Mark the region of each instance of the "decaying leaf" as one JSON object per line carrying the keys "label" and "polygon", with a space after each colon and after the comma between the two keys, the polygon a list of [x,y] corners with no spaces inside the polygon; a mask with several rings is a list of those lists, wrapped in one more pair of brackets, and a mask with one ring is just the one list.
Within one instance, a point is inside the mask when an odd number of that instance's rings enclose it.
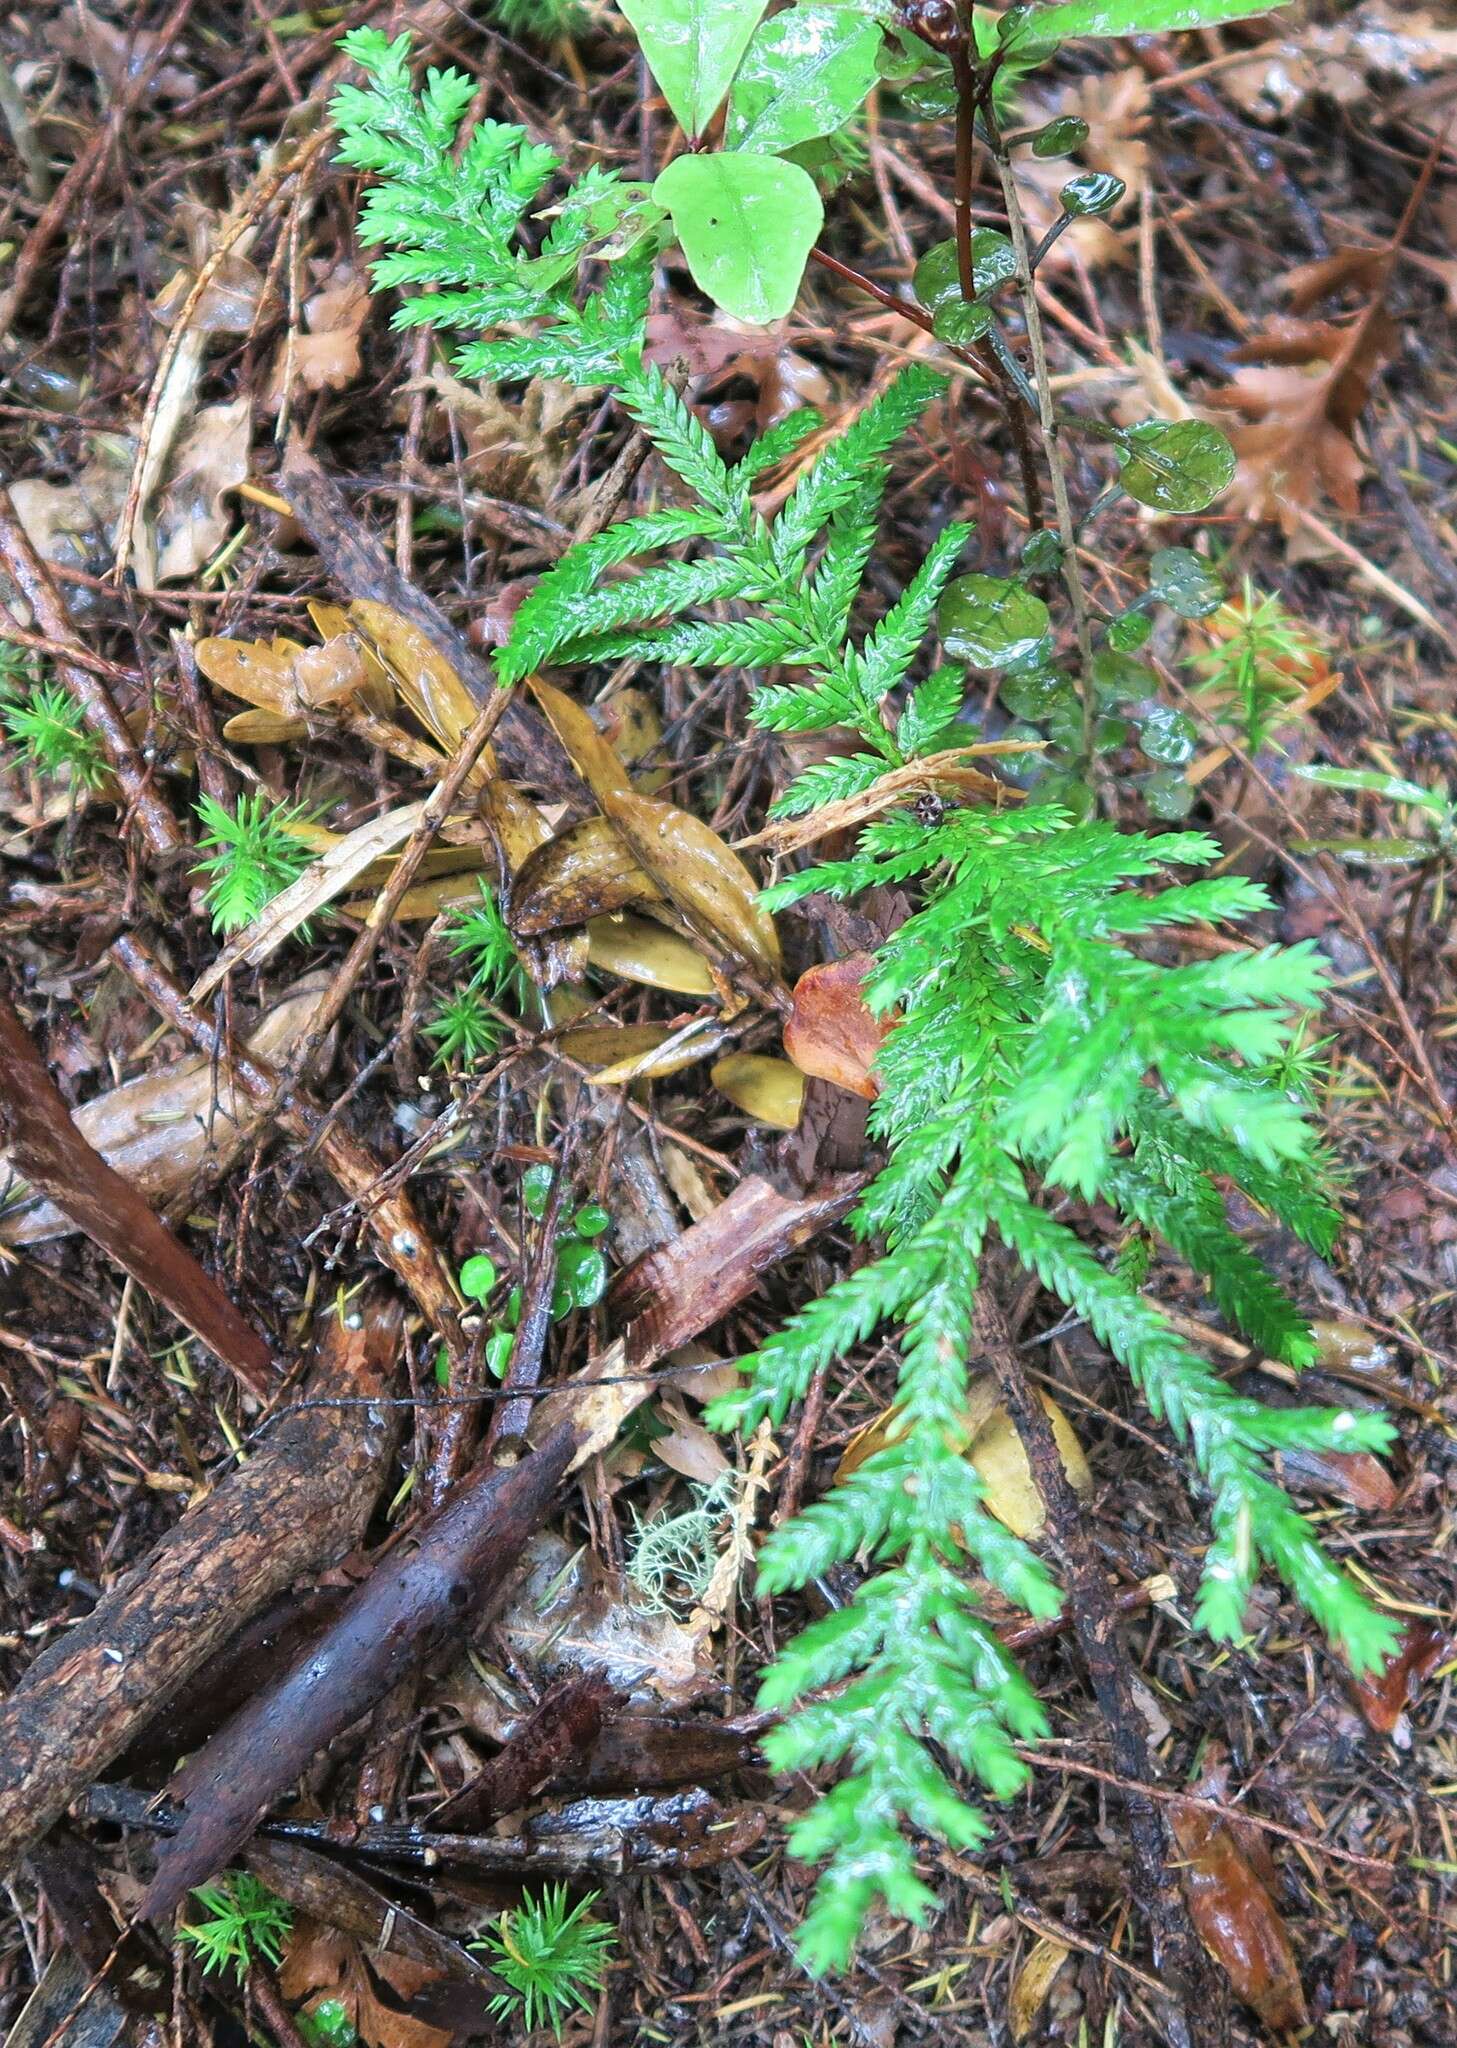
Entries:
{"label": "decaying leaf", "polygon": [[709,1072],[714,1086],[748,1116],[781,1129],[794,1129],[798,1123],[803,1109],[805,1083],[803,1073],[787,1060],[759,1054],[738,1052],[719,1060]]}
{"label": "decaying leaf", "polygon": [[36,553],[45,561],[61,566],[95,571],[111,561],[116,526],[124,508],[134,444],[120,436],[91,436],[88,458],[71,483],[59,484],[36,478],[22,478],[9,486],[17,516]]}
{"label": "decaying leaf", "polygon": [[402,1998],[408,1998],[436,1979],[436,1972],[423,1965],[383,1950],[367,1956],[353,1937],[302,1918],[295,1924],[279,1974],[279,1988],[289,2002],[304,2001],[304,2011],[310,2014],[330,2001],[338,2001],[361,2040],[371,2048],[449,2048],[453,2034],[415,2018],[383,2000],[375,1982],[380,1979]]}
{"label": "decaying leaf", "polygon": [[505,1641],[526,1660],[547,1674],[563,1668],[597,1668],[615,1686],[640,1699],[650,1695],[681,1704],[699,1696],[714,1683],[703,1657],[704,1636],[666,1612],[648,1612],[626,1597],[617,1575],[604,1570],[590,1553],[573,1549],[552,1531],[539,1531],[525,1548],[522,1570],[498,1627]]}
{"label": "decaying leaf", "polygon": [[1013,2042],[1019,2044],[1028,2039],[1057,1977],[1072,1951],[1053,1936],[1040,1936],[1018,1967],[1011,1988],[1009,2000],[1009,2025]]}
{"label": "decaying leaf", "polygon": [[600,814],[569,826],[531,854],[523,864],[511,888],[507,917],[513,933],[531,936],[633,906],[664,901],[661,889],[638,863],[614,826]]}
{"label": "decaying leaf", "polygon": [[801,817],[774,820],[760,831],[736,843],[741,847],[768,846],[781,855],[833,833],[856,827],[917,793],[979,798],[994,804],[1024,802],[1025,792],[1008,783],[997,781],[969,764],[974,757],[1016,754],[1042,750],[1047,743],[1040,740],[1005,740],[970,744],[919,758],[880,776],[870,787],[854,796],[829,802]]}
{"label": "decaying leaf", "polygon": [[1413,1621],[1404,1628],[1399,1650],[1381,1674],[1347,1678],[1347,1686],[1372,1730],[1394,1736],[1401,1747],[1407,1707],[1416,1700],[1424,1682],[1457,1654],[1457,1634],[1426,1621]]}
{"label": "decaying leaf", "polygon": [[[208,1059],[197,1057],[156,1068],[98,1097],[74,1112],[76,1126],[111,1166],[156,1205],[162,1205],[187,1186],[210,1157],[222,1152],[250,1116],[250,1101]],[[284,1058],[307,1029],[327,987],[327,976],[311,976],[271,1009],[246,1041],[250,1050],[269,1061]],[[32,1197],[0,1217],[0,1241],[23,1246],[66,1235],[75,1227],[52,1203]],[[6,1178],[0,1154],[0,1188]]]}
{"label": "decaying leaf", "polygon": [[781,956],[773,922],[757,905],[757,886],[745,865],[716,832],[692,814],[659,798],[633,791],[620,759],[594,727],[583,707],[539,678],[530,678],[531,687],[575,767],[639,865],[651,876],[663,893],[706,937],[725,942],[735,953],[762,971],[777,977]]}
{"label": "decaying leaf", "polygon": [[[1030,1541],[1040,1535],[1046,1523],[1046,1509],[1015,1426],[1002,1402],[994,1375],[984,1373],[971,1382],[961,1423],[963,1453],[983,1481],[986,1508],[1018,1536]],[[892,1406],[854,1434],[846,1446],[834,1478],[839,1485],[876,1452],[899,1439],[906,1425],[900,1411]],[[1050,1395],[1038,1393],[1050,1423],[1064,1472],[1072,1486],[1080,1493],[1090,1492],[1094,1481],[1085,1454],[1066,1414]]]}
{"label": "decaying leaf", "polygon": [[303,305],[305,332],[285,337],[278,346],[265,403],[270,412],[278,411],[290,380],[305,392],[342,391],[357,378],[361,365],[361,333],[370,308],[368,286],[353,266],[344,262]]}
{"label": "decaying leaf", "polygon": [[247,397],[201,409],[174,450],[153,513],[156,582],[192,578],[228,540],[233,518],[223,505],[225,495],[247,479],[251,438],[251,401]]}
{"label": "decaying leaf", "polygon": [[618,1068],[635,1061],[662,1045],[669,1035],[668,1027],[660,1025],[639,1025],[633,1026],[585,1025],[562,1032],[556,1041],[559,1052],[590,1069]]}
{"label": "decaying leaf", "polygon": [[626,1085],[634,1081],[671,1075],[711,1057],[722,1047],[728,1034],[727,1027],[717,1019],[699,1018],[674,1031],[658,1033],[658,1044],[622,1056],[592,1076],[594,1086]]}
{"label": "decaying leaf", "polygon": [[1396,328],[1378,300],[1349,327],[1293,321],[1275,322],[1236,353],[1243,364],[1229,386],[1211,395],[1210,403],[1242,419],[1229,430],[1239,464],[1229,500],[1251,520],[1276,519],[1288,534],[1297,529],[1299,510],[1327,497],[1342,511],[1353,514],[1359,507],[1359,486],[1365,466],[1350,436],[1366,405],[1375,371],[1396,346]]}
{"label": "decaying leaf", "polygon": [[619,977],[680,994],[714,998],[719,990],[701,954],[681,936],[650,920],[627,913],[593,918],[587,926],[587,959],[592,966]]}
{"label": "decaying leaf", "polygon": [[1169,1810],[1171,1827],[1185,1862],[1181,1875],[1192,1918],[1205,1947],[1227,1975],[1234,1990],[1272,2032],[1281,2033],[1306,2026],[1308,2016],[1292,1946],[1281,1912],[1227,1825],[1201,1807],[1173,1804]]}
{"label": "decaying leaf", "polygon": [[711,1434],[704,1425],[688,1415],[677,1397],[671,1394],[659,1397],[657,1413],[668,1426],[663,1434],[653,1436],[652,1457],[682,1476],[701,1485],[712,1485],[730,1468],[719,1438]]}
{"label": "decaying leaf", "polygon": [[[348,606],[348,618],[365,633],[380,662],[391,676],[401,698],[447,755],[453,755],[465,734],[474,723],[480,709],[452,665],[422,630],[399,614],[375,600],[358,598]],[[490,748],[483,749],[467,780],[467,786],[479,786],[497,772]]]}
{"label": "decaying leaf", "polygon": [[867,1099],[874,1100],[879,1091],[871,1069],[892,1020],[875,1016],[863,999],[863,985],[874,963],[872,955],[860,953],[808,969],[794,985],[792,1010],[784,1025],[784,1051],[802,1073],[829,1081]]}

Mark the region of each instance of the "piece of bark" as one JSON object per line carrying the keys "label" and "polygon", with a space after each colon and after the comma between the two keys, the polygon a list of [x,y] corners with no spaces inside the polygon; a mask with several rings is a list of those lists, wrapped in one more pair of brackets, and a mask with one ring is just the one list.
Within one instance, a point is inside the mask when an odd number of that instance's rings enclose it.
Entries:
{"label": "piece of bark", "polygon": [[[348,599],[365,598],[382,603],[414,624],[450,664],[477,705],[485,706],[501,689],[490,666],[475,652],[428,595],[403,576],[390,554],[355,516],[338,486],[296,437],[289,440],[277,483],[338,587]],[[503,716],[493,740],[501,766],[510,777],[527,780],[560,802],[581,795],[575,778],[565,772],[541,717],[526,705],[513,701]]]}
{"label": "piece of bark", "polygon": [[162,1852],[141,1908],[142,1917],[165,1919],[193,1887],[227,1863],[275,1798],[298,1777],[314,1755],[364,1714],[451,1633],[459,1631],[503,1580],[553,1499],[571,1460],[576,1438],[566,1423],[535,1454],[504,1470],[482,1463],[414,1533],[412,1546],[390,1556],[354,1591],[326,1635],[276,1683],[257,1695],[173,1778],[167,1793],[188,1808],[178,1831]]}
{"label": "piece of bark", "polygon": [[522,1809],[549,1785],[565,1777],[574,1784],[600,1736],[606,1711],[623,1697],[598,1669],[569,1672],[555,1682],[498,1753],[464,1787],[429,1816],[435,1830],[476,1830],[495,1817]]}
{"label": "piece of bark", "polygon": [[[384,1475],[394,1438],[393,1410],[328,1406],[284,1416],[251,1458],[186,1515],[146,1558],[105,1594],[93,1611],[38,1657],[0,1708],[0,1870],[7,1869],[166,1704],[188,1677],[247,1619],[296,1578],[332,1564],[358,1541]],[[355,1399],[381,1394],[398,1354],[402,1320],[395,1304],[355,1302],[342,1325],[331,1309],[320,1321],[311,1394]]]}
{"label": "piece of bark", "polygon": [[387,1951],[448,1977],[499,1989],[493,1973],[470,1953],[332,1857],[301,1842],[266,1840],[259,1836],[241,1852],[241,1863],[301,1915],[352,1936],[368,1949]]}
{"label": "piece of bark", "polygon": [[281,1374],[269,1347],[183,1245],[159,1219],[133,1185],[115,1172],[81,1134],[36,1047],[8,1002],[0,996],[0,1143],[28,1184],[55,1202],[72,1221],[203,1341],[248,1391],[265,1400],[275,1391]]}

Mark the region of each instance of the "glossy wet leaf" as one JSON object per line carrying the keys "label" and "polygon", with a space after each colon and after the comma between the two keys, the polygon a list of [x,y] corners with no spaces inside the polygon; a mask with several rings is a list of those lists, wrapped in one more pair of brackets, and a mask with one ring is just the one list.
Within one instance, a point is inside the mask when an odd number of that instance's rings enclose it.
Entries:
{"label": "glossy wet leaf", "polygon": [[1072,1952],[1066,1945],[1053,1936],[1040,1936],[1020,1964],[1012,1983],[1008,2004],[1008,2019],[1012,2041],[1018,2047],[1031,2036],[1055,1980]]}
{"label": "glossy wet leaf", "polygon": [[798,1124],[803,1106],[805,1082],[801,1072],[787,1060],[751,1053],[733,1053],[718,1061],[709,1072],[714,1086],[748,1116],[782,1129],[793,1129]]}
{"label": "glossy wet leaf", "polygon": [[1061,569],[1064,557],[1063,547],[1058,535],[1048,528],[1038,528],[1028,534],[1022,545],[1021,557],[1024,568],[1031,574],[1052,574]]}
{"label": "glossy wet leaf", "polygon": [[872,1101],[879,1091],[871,1070],[891,1020],[874,1015],[864,1000],[863,987],[874,964],[872,954],[859,953],[807,969],[793,987],[793,1007],[783,1029],[784,1052],[802,1073],[824,1079]]}
{"label": "glossy wet leaf", "polygon": [[[917,300],[933,317],[942,306],[963,300],[955,240],[947,240],[932,246],[917,264],[912,283]],[[986,297],[1016,275],[1015,252],[1007,236],[992,228],[979,228],[973,231],[971,248],[975,297]]]}
{"label": "glossy wet leaf", "polygon": [[1074,218],[1096,217],[1112,212],[1126,195],[1127,188],[1123,180],[1110,173],[1089,171],[1077,175],[1062,187],[1059,197],[1063,211]]}
{"label": "glossy wet leaf", "polygon": [[1174,1803],[1169,1809],[1171,1826],[1184,1862],[1180,1873],[1194,1924],[1206,1948],[1225,1972],[1235,1993],[1258,2014],[1264,2025],[1277,2035],[1306,2026],[1307,2012],[1290,1937],[1274,1900],[1226,1825],[1203,1809]]}
{"label": "glossy wet leaf", "polygon": [[635,31],[646,61],[681,127],[694,138],[701,133],[723,99],[764,10],[767,0],[619,0],[621,11]]}
{"label": "glossy wet leaf", "polygon": [[624,1049],[617,1059],[603,1066],[591,1077],[594,1087],[622,1086],[641,1080],[665,1077],[682,1071],[718,1054],[729,1039],[728,1028],[721,1020],[700,1017],[673,1031],[657,1030],[656,1042],[635,1052]]}
{"label": "glossy wet leaf", "polygon": [[517,874],[510,894],[508,921],[514,933],[532,935],[585,922],[598,915],[663,899],[663,893],[634,857],[618,831],[605,816],[596,816],[571,825],[529,855]]}
{"label": "glossy wet leaf", "polygon": [[1031,139],[1031,147],[1034,157],[1046,160],[1058,159],[1075,153],[1087,140],[1090,133],[1088,123],[1078,116],[1069,115],[1057,118],[1043,126]]}
{"label": "glossy wet leaf", "polygon": [[1071,707],[1080,718],[1080,700],[1071,679],[1057,669],[1044,668],[1016,673],[1005,678],[1000,687],[1001,702],[1014,718],[1043,723],[1061,706]]}
{"label": "glossy wet leaf", "polygon": [[1197,619],[1209,616],[1218,610],[1225,599],[1222,585],[1208,563],[1191,549],[1171,548],[1157,551],[1150,561],[1150,591],[1181,618]]}
{"label": "glossy wet leaf", "polygon": [[1152,624],[1145,614],[1137,611],[1128,611],[1110,622],[1107,633],[1109,647],[1119,653],[1133,652],[1146,643],[1152,633]]}
{"label": "glossy wet leaf", "polygon": [[1450,801],[1441,790],[1427,788],[1403,778],[1376,771],[1349,770],[1318,766],[1302,766],[1295,771],[1304,779],[1328,788],[1378,795],[1392,802],[1419,807],[1439,816],[1451,810]]}
{"label": "glossy wet leaf", "polygon": [[816,4],[811,0],[774,17],[757,29],[732,87],[725,141],[730,149],[774,153],[834,132],[860,105],[876,81],[881,32],[877,25],[843,6]]}
{"label": "glossy wet leaf", "polygon": [[1123,487],[1137,502],[1160,512],[1188,515],[1204,510],[1228,487],[1234,476],[1237,461],[1230,443],[1218,429],[1205,422],[1191,419],[1173,422],[1150,421],[1129,429],[1120,480]]}
{"label": "glossy wet leaf", "polygon": [[967,302],[958,296],[940,304],[933,316],[933,330],[937,338],[949,346],[970,347],[983,338],[992,326],[993,316],[990,306],[979,300]]}
{"label": "glossy wet leaf", "polygon": [[[446,753],[452,755],[476,718],[480,709],[451,663],[420,628],[390,608],[372,599],[354,599],[348,608],[349,620],[367,636],[367,641],[393,679],[401,698]],[[495,768],[490,749],[486,748],[468,778],[468,786],[483,783]]]}
{"label": "glossy wet leaf", "polygon": [[1158,705],[1150,709],[1141,721],[1140,742],[1143,751],[1150,759],[1172,766],[1181,766],[1192,758],[1197,742],[1197,728],[1186,714],[1168,706]]}
{"label": "glossy wet leaf", "polygon": [[523,1205],[530,1216],[539,1221],[544,1217],[550,1198],[554,1175],[551,1167],[542,1161],[528,1166],[522,1176],[521,1191]]}
{"label": "glossy wet leaf", "polygon": [[798,165],[772,156],[720,152],[677,157],[659,176],[653,187],[653,199],[670,213],[689,270],[702,291],[732,317],[762,325],[783,318],[795,303],[806,260],[823,223],[823,205],[812,177]]}
{"label": "glossy wet leaf", "polygon": [[566,1030],[554,1041],[562,1054],[590,1070],[607,1069],[632,1060],[662,1044],[670,1034],[664,1025],[634,1025],[623,1027],[604,1025],[585,1025]]}
{"label": "glossy wet leaf", "polygon": [[652,921],[629,913],[593,918],[587,928],[587,960],[600,971],[676,993],[705,997],[716,996],[718,989],[701,954],[681,936]]}
{"label": "glossy wet leaf", "polygon": [[1053,44],[1076,37],[1106,38],[1171,33],[1272,12],[1281,0],[1065,0],[1065,4],[1022,10],[1029,17],[1017,38],[1019,46]]}
{"label": "glossy wet leaf", "polygon": [[1165,821],[1177,821],[1187,816],[1193,806],[1195,793],[1180,769],[1166,768],[1157,771],[1143,780],[1140,786],[1147,807],[1151,815]]}
{"label": "glossy wet leaf", "polygon": [[608,1211],[597,1203],[589,1203],[580,1208],[572,1218],[572,1229],[580,1238],[591,1239],[600,1236],[610,1227],[612,1219]]}
{"label": "glossy wet leaf", "polygon": [[1000,669],[1033,662],[1050,645],[1050,617],[1047,606],[1021,582],[977,573],[953,580],[941,600],[938,617],[943,643],[949,655],[980,669]]}
{"label": "glossy wet leaf", "polygon": [[1347,1680],[1354,1697],[1369,1725],[1378,1733],[1389,1734],[1396,1730],[1407,1708],[1418,1696],[1423,1683],[1457,1652],[1457,1638],[1449,1630],[1419,1619],[1406,1624],[1398,1652],[1380,1675]]}
{"label": "glossy wet leaf", "polygon": [[1432,859],[1433,849],[1429,843],[1401,837],[1378,839],[1351,836],[1297,841],[1290,850],[1297,853],[1327,852],[1354,866],[1373,868],[1407,865]]}
{"label": "glossy wet leaf", "polygon": [[552,1301],[552,1314],[558,1318],[572,1308],[585,1309],[595,1306],[605,1293],[609,1277],[606,1257],[598,1246],[576,1238],[569,1238],[558,1246],[556,1283]]}

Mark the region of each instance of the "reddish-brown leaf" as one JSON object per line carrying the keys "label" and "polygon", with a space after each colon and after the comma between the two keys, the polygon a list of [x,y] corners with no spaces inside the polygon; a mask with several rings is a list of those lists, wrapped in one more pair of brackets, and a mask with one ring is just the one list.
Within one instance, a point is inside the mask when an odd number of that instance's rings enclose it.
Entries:
{"label": "reddish-brown leaf", "polygon": [[872,955],[859,953],[806,970],[793,990],[793,1008],[782,1032],[785,1052],[800,1072],[832,1082],[867,1099],[874,1100],[880,1090],[871,1068],[892,1021],[874,1016],[864,1000],[863,986],[873,964]]}
{"label": "reddish-brown leaf", "polygon": [[1206,1948],[1226,1973],[1235,1991],[1273,2033],[1305,2026],[1307,2011],[1290,1940],[1278,1907],[1225,1824],[1197,1806],[1172,1805],[1170,1811],[1171,1828],[1186,1862],[1181,1873],[1192,1919]]}
{"label": "reddish-brown leaf", "polygon": [[1423,1682],[1457,1651],[1457,1637],[1427,1622],[1413,1622],[1403,1632],[1400,1649],[1380,1675],[1348,1679],[1349,1689],[1371,1728],[1381,1734],[1392,1734],[1407,1706],[1416,1698]]}

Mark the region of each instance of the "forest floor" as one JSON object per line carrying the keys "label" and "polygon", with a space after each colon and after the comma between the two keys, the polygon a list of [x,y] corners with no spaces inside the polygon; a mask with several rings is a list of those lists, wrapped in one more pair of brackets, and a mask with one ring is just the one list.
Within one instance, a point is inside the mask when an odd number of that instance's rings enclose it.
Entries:
{"label": "forest floor", "polygon": [[[0,14],[12,109],[0,139],[0,628],[17,688],[29,665],[115,711],[111,778],[43,774],[13,746],[0,769],[0,984],[86,1131],[140,1186],[219,1290],[188,1321],[236,1310],[209,1353],[167,1311],[195,1267],[162,1251],[150,1290],[62,1218],[19,1203],[0,1224],[0,1685],[73,1642],[70,1713],[121,1735],[77,1779],[43,1756],[20,1795],[69,1811],[40,1845],[25,1836],[0,1753],[0,1843],[25,1840],[0,1902],[0,2016],[17,2047],[267,2038],[298,2048],[300,2012],[336,1996],[372,2048],[520,2037],[461,1943],[528,1892],[565,1876],[617,1936],[602,1994],[566,2025],[576,2043],[1058,2042],[1143,2048],[1174,2037],[1132,1860],[1122,1774],[1072,1630],[1021,1631],[1055,1733],[981,1857],[926,1856],[944,1909],[924,1931],[874,1920],[852,1973],[815,1983],[790,1952],[810,1880],[782,1846],[804,1788],[771,1780],[756,1752],[755,1673],[824,1602],[754,1597],[754,1533],[825,1488],[848,1445],[884,1412],[893,1361],[873,1345],[844,1361],[776,1435],[725,1445],[698,1418],[731,1362],[862,1253],[841,1220],[869,1158],[861,1100],[813,1082],[794,1130],[775,1129],[788,1068],[716,1088],[706,1060],[631,1087],[593,1085],[594,1070],[718,1006],[652,957],[638,980],[600,972],[573,1031],[543,1034],[510,1008],[498,1046],[468,1069],[441,1065],[428,1027],[458,982],[443,911],[491,858],[484,833],[436,849],[373,949],[350,950],[431,785],[469,726],[514,604],[570,541],[660,493],[663,478],[608,403],[461,385],[431,336],[392,332],[357,243],[357,183],[322,145],[339,29],[372,20],[479,79],[478,108],[583,161],[652,176],[672,129],[616,16],[593,0],[573,37],[532,40],[448,0],[330,7],[37,3]],[[1338,1554],[1407,1626],[1403,1659],[1382,1685],[1354,1685],[1275,1585],[1262,1585],[1245,1647],[1220,1652],[1187,1625],[1203,1512],[1106,1353],[1031,1285],[1015,1299],[1014,1334],[1087,1458],[1086,1526],[1125,1614],[1118,1652],[1160,1798],[1195,1785],[1172,1865],[1231,1996],[1218,2038],[1276,2039],[1302,2012],[1312,2041],[1390,2048],[1457,2039],[1457,1721],[1457,1149],[1457,999],[1447,858],[1358,867],[1310,842],[1411,829],[1392,805],[1318,789],[1292,772],[1312,761],[1457,786],[1457,6],[1303,4],[1236,29],[1064,56],[1021,88],[1025,119],[1086,118],[1086,160],[1127,182],[1124,210],[1064,239],[1042,278],[1057,388],[1129,419],[1201,409],[1246,432],[1235,489],[1199,525],[1300,627],[1288,716],[1256,760],[1194,690],[1198,628],[1161,649],[1173,701],[1200,726],[1191,815],[1272,892],[1260,939],[1315,939],[1333,971],[1321,1109],[1346,1176],[1347,1229],[1327,1261],[1243,1219],[1321,1334],[1314,1398],[1385,1404],[1401,1427],[1395,1456],[1286,1470]],[[139,1923],[107,1962],[143,1899],[168,1822],[151,1804],[175,1764],[327,1624],[372,1558],[461,1483],[481,1436],[521,1437],[532,1404],[470,1399],[508,1286],[521,1286],[541,1382],[597,1377],[605,1450],[517,1514],[524,1551],[484,1559],[493,1599],[473,1635],[440,1627],[376,1705],[305,1744],[247,1864],[294,1907],[291,1945],[238,1986]],[[935,346],[914,324],[821,267],[780,326],[734,329],[669,266],[654,301],[653,343],[728,456],[797,403],[845,420],[896,365]],[[733,842],[755,832],[792,771],[784,745],[745,721],[745,679],[639,667],[594,686],[599,723],[636,773]],[[310,924],[184,1001],[221,951],[203,898],[198,797],[299,799],[331,834],[381,827]],[[863,124],[821,246],[894,294],[950,224],[952,135],[884,98]],[[1016,523],[998,417],[957,382],[899,456],[876,585],[893,595],[947,518],[977,519],[976,566],[998,566]],[[210,1488],[220,1523],[183,1575],[198,1631],[187,1669],[140,1664],[164,1716],[121,1699],[126,1652],[87,1641],[83,1619]],[[495,735],[502,770],[554,825],[586,807],[544,718],[517,706]],[[1184,1268],[1161,1262],[1147,1283],[1229,1370],[1282,1397]],[[407,670],[425,633],[445,674],[387,715],[343,625]],[[878,934],[792,915],[781,922],[792,974]],[[1099,589],[1147,536],[1131,504],[1100,529]],[[492,1314],[460,1313],[454,1279],[482,1254],[501,1276]],[[777,1020],[750,1005],[719,1049],[777,1054]],[[225,1038],[262,1020],[269,1069],[230,1079]],[[1146,798],[1115,753],[1103,795],[1137,826]],[[551,1236],[563,1237],[572,1301],[548,1322]],[[246,690],[200,642],[255,642]],[[621,1383],[668,1351],[677,1370],[642,1404]],[[269,1419],[313,1370],[284,1462]],[[475,1806],[440,1809],[488,1764]]]}

